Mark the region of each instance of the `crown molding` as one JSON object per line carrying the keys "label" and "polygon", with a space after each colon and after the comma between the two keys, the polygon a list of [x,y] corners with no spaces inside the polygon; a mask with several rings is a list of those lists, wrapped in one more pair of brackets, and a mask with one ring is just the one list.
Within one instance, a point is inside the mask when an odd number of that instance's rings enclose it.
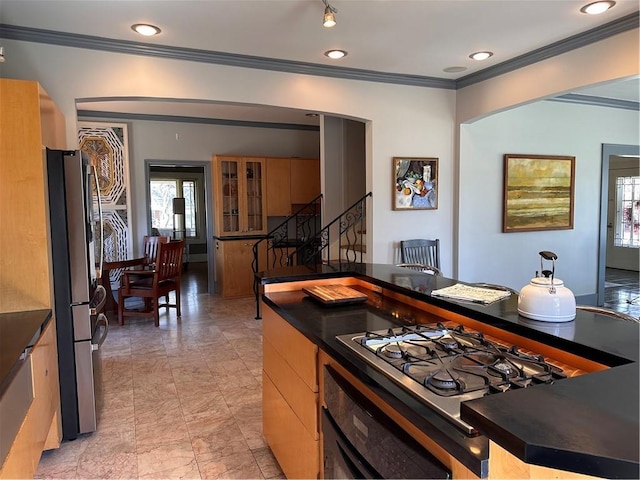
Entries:
{"label": "crown molding", "polygon": [[472,74],[459,78],[456,83],[456,89],[463,88],[495,77],[571,51],[591,44],[621,33],[638,28],[640,24],[640,12],[636,12],[609,23],[540,48]]}
{"label": "crown molding", "polygon": [[640,18],[638,11],[612,22],[557,42],[461,78],[457,80],[332,66],[262,57],[196,49],[160,45],[75,34],[4,24],[0,24],[0,38],[104,51],[125,54],[149,56],[178,60],[199,62],[273,71],[403,85],[448,89],[460,89],[590,44],[638,27]]}
{"label": "crown molding", "polygon": [[180,116],[146,114],[126,113],[84,110],[78,110],[77,114],[79,121],[84,121],[89,118],[113,119],[124,120],[187,123],[205,124],[242,127],[279,129],[309,131],[319,132],[319,126],[298,124],[267,122],[248,121],[208,118]]}
{"label": "crown molding", "polygon": [[559,102],[581,104],[586,105],[624,109],[636,111],[640,111],[640,102],[637,102],[625,100],[588,95],[576,94],[567,94],[548,99],[550,101],[555,101]]}
{"label": "crown molding", "polygon": [[456,89],[455,80],[415,75],[390,73],[359,69],[332,66],[270,58],[188,48],[152,44],[46,30],[4,24],[0,24],[0,38],[78,48],[106,51],[114,53],[149,56],[177,60],[198,62],[273,71],[376,82],[446,89]]}

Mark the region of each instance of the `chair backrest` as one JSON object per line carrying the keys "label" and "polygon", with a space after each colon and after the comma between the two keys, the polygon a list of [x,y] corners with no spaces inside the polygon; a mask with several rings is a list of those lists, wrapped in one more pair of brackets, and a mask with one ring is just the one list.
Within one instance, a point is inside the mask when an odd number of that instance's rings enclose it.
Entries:
{"label": "chair backrest", "polygon": [[155,265],[155,271],[156,273],[154,281],[161,282],[168,279],[179,277],[181,273],[183,264],[184,240],[176,241],[164,243],[159,243],[158,248]]}
{"label": "chair backrest", "polygon": [[440,269],[440,256],[439,239],[430,240],[424,239],[401,240],[401,262],[405,264],[419,264],[436,267],[436,268]]}
{"label": "chair backrest", "polygon": [[170,237],[166,236],[144,236],[144,256],[146,265],[151,265],[155,262],[157,254],[158,244],[163,243],[167,243],[170,241]]}

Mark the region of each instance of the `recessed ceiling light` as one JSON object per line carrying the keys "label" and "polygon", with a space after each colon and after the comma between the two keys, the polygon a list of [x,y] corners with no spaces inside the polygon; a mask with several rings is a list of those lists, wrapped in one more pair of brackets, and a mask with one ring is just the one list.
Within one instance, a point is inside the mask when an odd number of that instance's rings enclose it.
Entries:
{"label": "recessed ceiling light", "polygon": [[317,117],[320,115],[317,113],[306,113],[305,116],[310,117]]}
{"label": "recessed ceiling light", "polygon": [[447,73],[458,73],[467,70],[467,67],[461,66],[453,66],[445,68],[442,70]]}
{"label": "recessed ceiling light", "polygon": [[329,50],[324,53],[324,55],[332,59],[340,59],[346,56],[347,52],[343,50]]}
{"label": "recessed ceiling light", "polygon": [[144,36],[153,36],[158,34],[162,31],[159,27],[149,24],[135,24],[131,26],[134,31]]}
{"label": "recessed ceiling light", "polygon": [[480,61],[485,60],[493,56],[493,52],[487,51],[479,51],[481,52],[476,52],[469,55],[470,58],[474,60]]}
{"label": "recessed ceiling light", "polygon": [[583,13],[590,14],[594,15],[603,13],[613,7],[617,2],[610,0],[608,1],[599,1],[588,4],[582,7],[580,10]]}

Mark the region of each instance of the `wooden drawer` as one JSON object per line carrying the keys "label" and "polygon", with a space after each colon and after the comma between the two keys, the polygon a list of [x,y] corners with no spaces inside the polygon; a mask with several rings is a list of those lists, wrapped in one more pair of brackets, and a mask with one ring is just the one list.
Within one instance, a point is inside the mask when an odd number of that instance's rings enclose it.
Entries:
{"label": "wooden drawer", "polygon": [[315,479],[319,477],[320,456],[319,449],[319,440],[309,435],[308,431],[272,382],[269,376],[263,372],[263,433],[271,449],[288,479],[298,478]]}
{"label": "wooden drawer", "polygon": [[263,347],[263,359],[264,371],[274,385],[285,399],[297,417],[307,430],[309,435],[314,439],[318,439],[318,394],[310,389],[294,371],[289,365],[276,351],[271,342],[265,339]]}
{"label": "wooden drawer", "polygon": [[318,392],[317,357],[318,350],[317,346],[310,341],[277,314],[270,308],[263,303],[262,306],[263,336],[265,340],[268,340],[281,357],[286,361],[291,368],[313,392]]}

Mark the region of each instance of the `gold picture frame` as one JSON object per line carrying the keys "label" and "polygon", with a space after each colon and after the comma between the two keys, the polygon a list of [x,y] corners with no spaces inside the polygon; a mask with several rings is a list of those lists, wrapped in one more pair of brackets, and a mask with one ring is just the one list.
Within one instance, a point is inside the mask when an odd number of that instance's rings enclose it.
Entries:
{"label": "gold picture frame", "polygon": [[503,233],[552,230],[573,229],[574,219],[575,157],[568,156],[504,154],[504,195],[503,218]]}
{"label": "gold picture frame", "polygon": [[433,210],[438,208],[438,158],[430,157],[393,157],[393,210]]}

